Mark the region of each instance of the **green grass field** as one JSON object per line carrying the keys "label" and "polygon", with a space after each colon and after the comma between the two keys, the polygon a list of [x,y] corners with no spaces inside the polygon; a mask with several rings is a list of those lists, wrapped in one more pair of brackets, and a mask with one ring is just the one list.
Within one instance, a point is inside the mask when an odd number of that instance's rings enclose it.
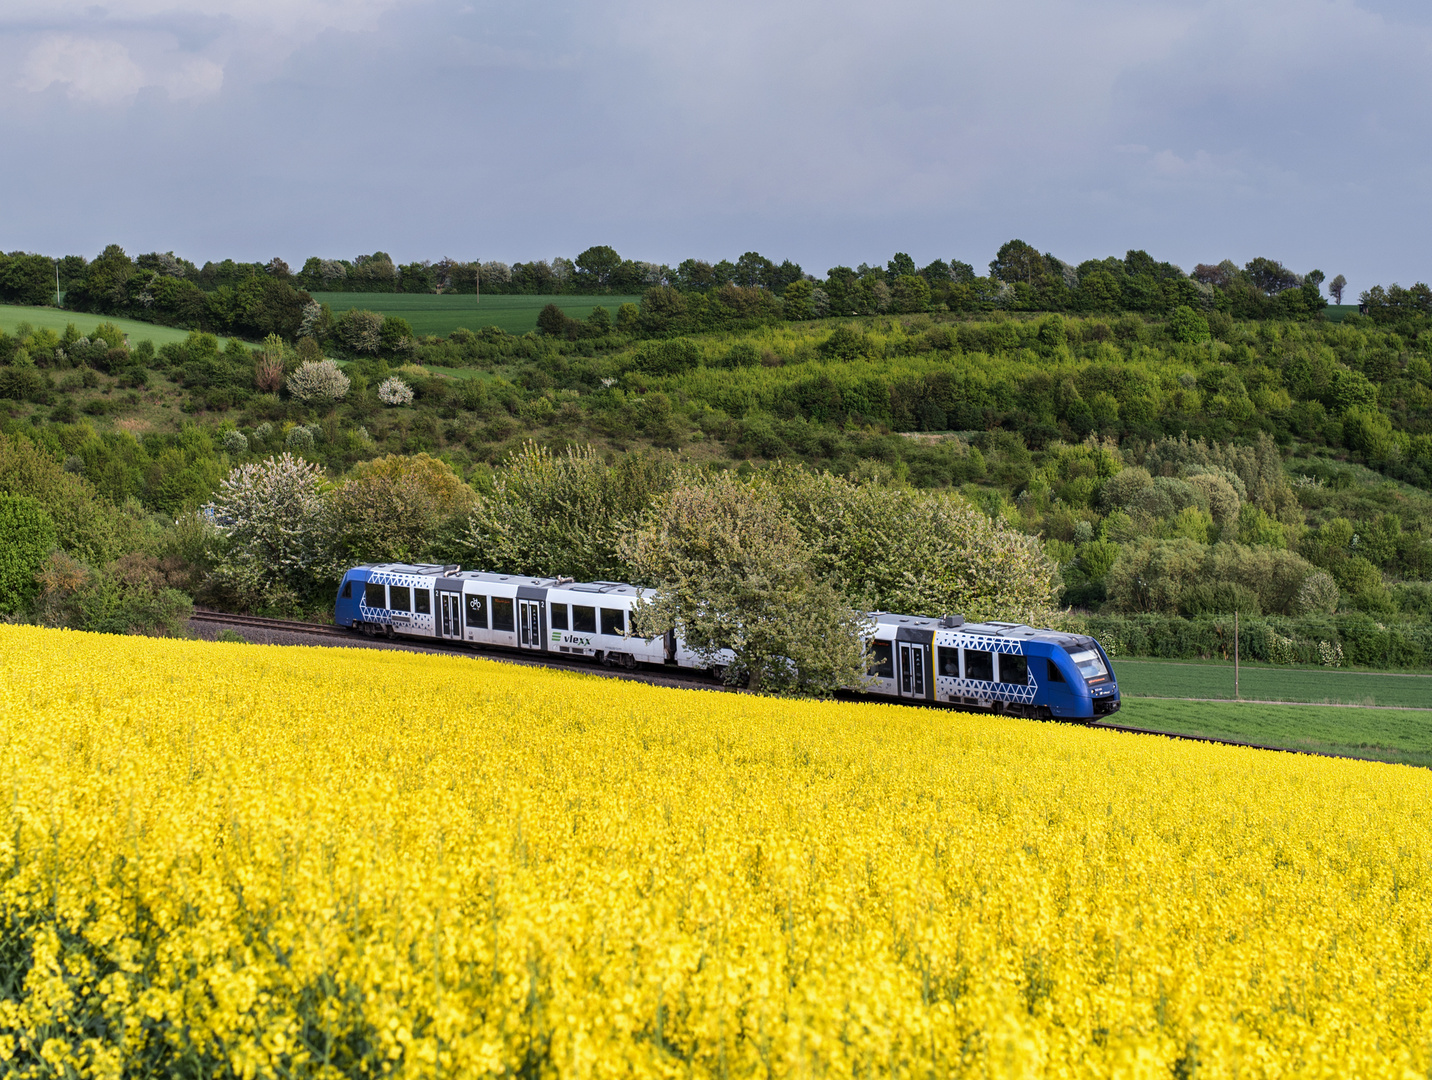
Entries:
{"label": "green grass field", "polygon": [[1112,718],[1114,723],[1153,730],[1209,736],[1257,744],[1423,766],[1432,766],[1432,712],[1308,705],[1264,705],[1246,702],[1189,702],[1148,698],[1126,698],[1122,709]]}
{"label": "green grass field", "polygon": [[[186,340],[189,331],[123,318],[110,318],[47,307],[0,305],[0,330],[13,334],[19,324],[28,323],[35,328],[48,328],[62,334],[69,323],[74,323],[81,332],[87,335],[102,322],[114,322],[129,338],[132,345],[147,339],[157,346],[170,342]],[[228,341],[224,338],[220,338],[221,347]]]}
{"label": "green grass field", "polygon": [[405,318],[418,335],[446,335],[460,327],[476,331],[488,326],[497,326],[512,334],[522,334],[535,329],[538,312],[549,303],[556,303],[569,317],[585,319],[595,306],[605,306],[614,316],[620,303],[639,303],[638,296],[556,296],[486,295],[479,299],[471,295],[444,294],[334,293],[313,293],[319,302],[328,304],[335,315],[353,308],[360,308]]}
{"label": "green grass field", "polygon": [[[1319,668],[1294,668],[1244,664],[1240,670],[1239,693],[1241,699],[1357,705],[1369,705],[1432,709],[1432,676]],[[1233,699],[1233,664],[1222,662],[1176,662],[1119,658],[1113,663],[1123,697]]]}

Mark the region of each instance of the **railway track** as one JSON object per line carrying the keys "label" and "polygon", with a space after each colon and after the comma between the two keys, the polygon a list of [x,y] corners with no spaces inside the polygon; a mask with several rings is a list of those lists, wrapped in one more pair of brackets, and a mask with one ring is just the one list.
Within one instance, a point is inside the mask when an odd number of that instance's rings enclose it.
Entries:
{"label": "railway track", "polygon": [[346,630],[333,626],[299,621],[240,615],[203,609],[195,609],[191,617],[191,621],[268,630],[272,632],[296,633],[317,636],[350,636]]}
{"label": "railway track", "polygon": [[[741,689],[714,683],[706,673],[671,672],[601,667],[586,661],[560,658],[549,655],[536,656],[508,653],[472,652],[467,647],[435,641],[425,642],[406,637],[386,638],[366,638],[337,626],[195,609],[190,621],[314,637],[341,638],[360,646],[401,648],[438,654],[479,656],[500,662],[571,671],[679,688],[740,693]],[[1310,750],[1250,743],[1242,741],[1098,722],[1085,725],[1091,729],[1277,752],[1355,760],[1373,760]],[[858,694],[845,695],[847,700],[861,700]]]}

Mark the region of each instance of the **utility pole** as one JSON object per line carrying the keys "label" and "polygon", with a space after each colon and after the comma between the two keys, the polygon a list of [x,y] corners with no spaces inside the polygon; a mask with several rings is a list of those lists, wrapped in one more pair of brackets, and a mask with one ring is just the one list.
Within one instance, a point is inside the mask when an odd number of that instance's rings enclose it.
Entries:
{"label": "utility pole", "polygon": [[60,292],[59,261],[57,258],[55,261],[56,299],[56,304],[57,308],[62,308],[62,302]]}
{"label": "utility pole", "polygon": [[1235,700],[1240,699],[1239,684],[1239,663],[1240,659],[1239,642],[1239,614],[1235,609],[1235,663],[1234,667],[1235,683]]}

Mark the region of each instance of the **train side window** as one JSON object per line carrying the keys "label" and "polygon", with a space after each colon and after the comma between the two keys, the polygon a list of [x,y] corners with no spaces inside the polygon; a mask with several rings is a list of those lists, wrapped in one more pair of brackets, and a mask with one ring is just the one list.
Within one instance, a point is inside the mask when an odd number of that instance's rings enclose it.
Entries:
{"label": "train side window", "polygon": [[596,633],[596,610],[594,606],[572,605],[573,625],[572,629],[577,632]]}
{"label": "train side window", "polygon": [[393,610],[405,612],[411,611],[410,587],[393,585],[389,588],[390,596],[390,606]]}
{"label": "train side window", "polygon": [[488,629],[486,597],[482,595],[474,594],[466,596],[467,606],[466,622],[469,628]]}
{"label": "train side window", "polygon": [[1052,658],[1047,661],[1048,669],[1048,680],[1052,683],[1066,683],[1066,679],[1057,664]]}
{"label": "train side window", "polygon": [[421,614],[431,614],[431,591],[423,589],[414,590],[415,612]]}
{"label": "train side window", "polygon": [[992,655],[989,651],[977,650],[964,650],[964,667],[966,679],[984,681],[993,681],[994,676]]}
{"label": "train side window", "polygon": [[552,603],[550,607],[551,628],[558,630],[569,630],[568,613],[568,605],[564,603]]}
{"label": "train side window", "polygon": [[364,605],[374,609],[386,609],[387,605],[385,587],[381,584],[369,581],[365,586],[364,595]]}
{"label": "train side window", "polygon": [[937,651],[937,658],[938,664],[937,675],[955,678],[960,677],[958,648],[940,646]]}
{"label": "train side window", "polygon": [[1001,654],[999,658],[999,681],[1005,684],[1028,685],[1028,667],[1026,657],[1022,655],[1006,654]]}
{"label": "train side window", "polygon": [[492,613],[492,630],[497,631],[515,631],[514,602],[511,598],[493,597],[491,601]]}
{"label": "train side window", "polygon": [[620,636],[625,633],[625,612],[621,609],[615,609],[601,608],[601,616],[602,634]]}
{"label": "train side window", "polygon": [[893,648],[891,641],[874,640],[871,645],[868,672],[870,676],[889,679],[894,677]]}
{"label": "train side window", "polygon": [[344,582],[344,584],[341,595],[345,599],[352,599],[352,581],[350,580]]}

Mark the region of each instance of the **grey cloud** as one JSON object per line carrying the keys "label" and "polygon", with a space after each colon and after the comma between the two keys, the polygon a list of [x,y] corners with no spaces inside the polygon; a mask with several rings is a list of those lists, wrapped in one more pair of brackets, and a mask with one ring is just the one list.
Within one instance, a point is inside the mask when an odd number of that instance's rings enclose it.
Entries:
{"label": "grey cloud", "polygon": [[[1311,0],[1113,2],[798,4],[783,0],[692,6],[638,0],[606,5],[366,4],[351,28],[326,4],[197,5],[183,18],[138,0],[90,22],[66,7],[53,25],[0,23],[0,67],[17,67],[47,32],[120,42],[148,80],[106,124],[60,82],[38,91],[0,85],[0,138],[26,147],[26,169],[2,181],[27,212],[11,220],[4,246],[94,252],[111,238],[143,250],[172,247],[193,258],[346,255],[380,247],[399,257],[548,257],[603,242],[645,258],[732,257],[749,248],[817,270],[908,250],[919,260],[956,256],[980,264],[1013,235],[1074,260],[1141,247],[1178,262],[1266,254],[1361,281],[1424,278],[1422,225],[1406,209],[1426,200],[1427,51],[1432,28],[1412,4]],[[207,97],[181,94],[160,61],[221,64],[223,82]]]}

